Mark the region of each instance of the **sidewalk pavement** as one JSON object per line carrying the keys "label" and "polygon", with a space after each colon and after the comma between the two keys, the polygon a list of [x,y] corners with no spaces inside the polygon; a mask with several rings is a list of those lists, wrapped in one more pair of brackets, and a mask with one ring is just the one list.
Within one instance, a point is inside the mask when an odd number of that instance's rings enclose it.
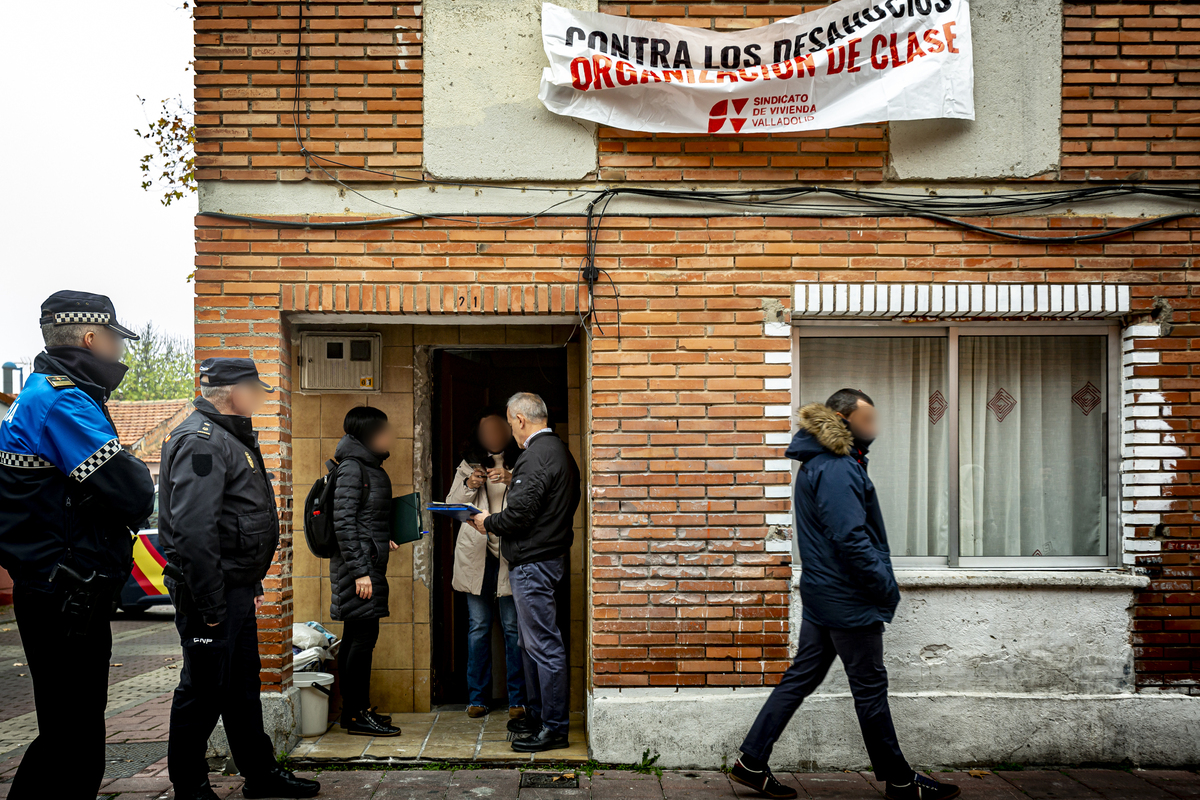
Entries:
{"label": "sidewalk pavement", "polygon": [[[555,773],[510,769],[437,769],[301,772],[304,777],[316,777],[322,784],[321,798],[336,800],[519,800],[710,800],[757,797],[752,791],[731,783],[724,773],[713,771],[664,771],[661,776],[618,770],[596,770],[590,777],[583,771],[565,773],[577,777],[580,788],[520,788],[522,774],[549,776]],[[987,771],[934,773],[936,778],[962,786],[964,800],[1186,800],[1200,797],[1200,775],[1192,771],[1148,770],[1065,769],[993,772]],[[868,773],[777,773],[778,778],[797,789],[801,798],[816,800],[880,800],[884,790]],[[172,797],[164,760],[130,777],[105,781],[100,796],[122,800],[167,800]],[[213,776],[212,781],[219,797],[241,800],[241,778]],[[0,764],[0,798],[6,797],[16,758]],[[47,776],[47,797],[53,797],[53,776]]]}

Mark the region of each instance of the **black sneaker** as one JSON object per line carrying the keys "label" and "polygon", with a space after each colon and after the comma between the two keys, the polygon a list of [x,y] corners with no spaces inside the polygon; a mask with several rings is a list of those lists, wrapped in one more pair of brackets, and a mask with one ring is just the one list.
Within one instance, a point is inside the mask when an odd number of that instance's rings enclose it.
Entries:
{"label": "black sneaker", "polygon": [[798,796],[795,790],[779,782],[773,775],[769,768],[765,767],[758,771],[752,770],[742,764],[740,759],[735,762],[729,776],[736,781],[755,790],[765,797],[774,798],[794,798]]}
{"label": "black sneaker", "polygon": [[951,784],[939,782],[919,772],[913,774],[912,779],[907,783],[902,784],[888,781],[886,785],[885,799],[890,800],[948,800],[959,796],[961,791],[959,787]]}

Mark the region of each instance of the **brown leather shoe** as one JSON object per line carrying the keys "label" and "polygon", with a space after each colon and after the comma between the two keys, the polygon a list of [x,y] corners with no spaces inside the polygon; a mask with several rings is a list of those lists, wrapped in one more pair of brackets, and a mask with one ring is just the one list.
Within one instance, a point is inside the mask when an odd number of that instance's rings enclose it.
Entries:
{"label": "brown leather shoe", "polygon": [[488,710],[485,706],[472,705],[467,707],[467,713],[470,718],[477,718],[485,716],[488,714]]}
{"label": "brown leather shoe", "polygon": [[509,707],[509,719],[523,719],[525,716],[525,711],[524,707]]}

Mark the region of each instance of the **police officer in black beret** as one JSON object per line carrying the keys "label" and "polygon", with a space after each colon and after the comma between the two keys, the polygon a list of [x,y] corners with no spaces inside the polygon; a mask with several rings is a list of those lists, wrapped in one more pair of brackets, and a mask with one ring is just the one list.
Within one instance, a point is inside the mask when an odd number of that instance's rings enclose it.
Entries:
{"label": "police officer in black beret", "polygon": [[159,484],[159,540],[168,561],[165,580],[176,608],[176,625],[182,639],[184,662],[179,686],[173,694],[167,764],[177,799],[218,800],[208,781],[207,741],[221,716],[235,763],[245,779],[243,796],[301,798],[317,795],[320,784],[296,777],[276,763],[271,741],[263,729],[256,611],[263,601],[262,581],[271,564],[280,533],[271,474],[266,471],[251,419],[274,389],[260,379],[254,361],[241,358],[208,358],[200,364],[201,397],[195,401],[195,411],[168,436],[163,448]]}
{"label": "police officer in black beret", "polygon": [[[7,796],[12,799],[46,797],[46,779],[53,776],[53,797],[95,799],[104,771],[105,712],[112,639],[109,618],[115,595],[132,571],[132,534],[153,510],[154,485],[147,466],[123,449],[104,404],[121,381],[127,368],[120,362],[124,340],[138,337],[119,323],[109,297],[77,291],[59,291],[42,303],[40,322],[46,350],[35,359],[34,370],[0,424],[0,564],[13,576],[15,614],[32,680],[39,734],[26,751]],[[70,734],[70,769],[60,769],[63,733]]]}

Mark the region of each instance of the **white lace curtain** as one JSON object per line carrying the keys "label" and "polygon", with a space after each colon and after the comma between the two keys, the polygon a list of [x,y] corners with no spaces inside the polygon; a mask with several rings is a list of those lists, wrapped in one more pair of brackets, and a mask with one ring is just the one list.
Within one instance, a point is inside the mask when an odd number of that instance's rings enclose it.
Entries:
{"label": "white lace curtain", "polygon": [[880,435],[869,452],[869,474],[877,490],[893,556],[946,556],[948,536],[948,466],[947,341],[943,338],[886,337],[804,338],[799,339],[799,383],[801,404],[824,401],[838,389],[855,387],[873,398],[879,417]]}
{"label": "white lace curtain", "polygon": [[1022,556],[1105,555],[1106,501],[1103,490],[1106,430],[1105,338],[1099,336],[959,337],[959,373],[960,555],[965,556]]}

